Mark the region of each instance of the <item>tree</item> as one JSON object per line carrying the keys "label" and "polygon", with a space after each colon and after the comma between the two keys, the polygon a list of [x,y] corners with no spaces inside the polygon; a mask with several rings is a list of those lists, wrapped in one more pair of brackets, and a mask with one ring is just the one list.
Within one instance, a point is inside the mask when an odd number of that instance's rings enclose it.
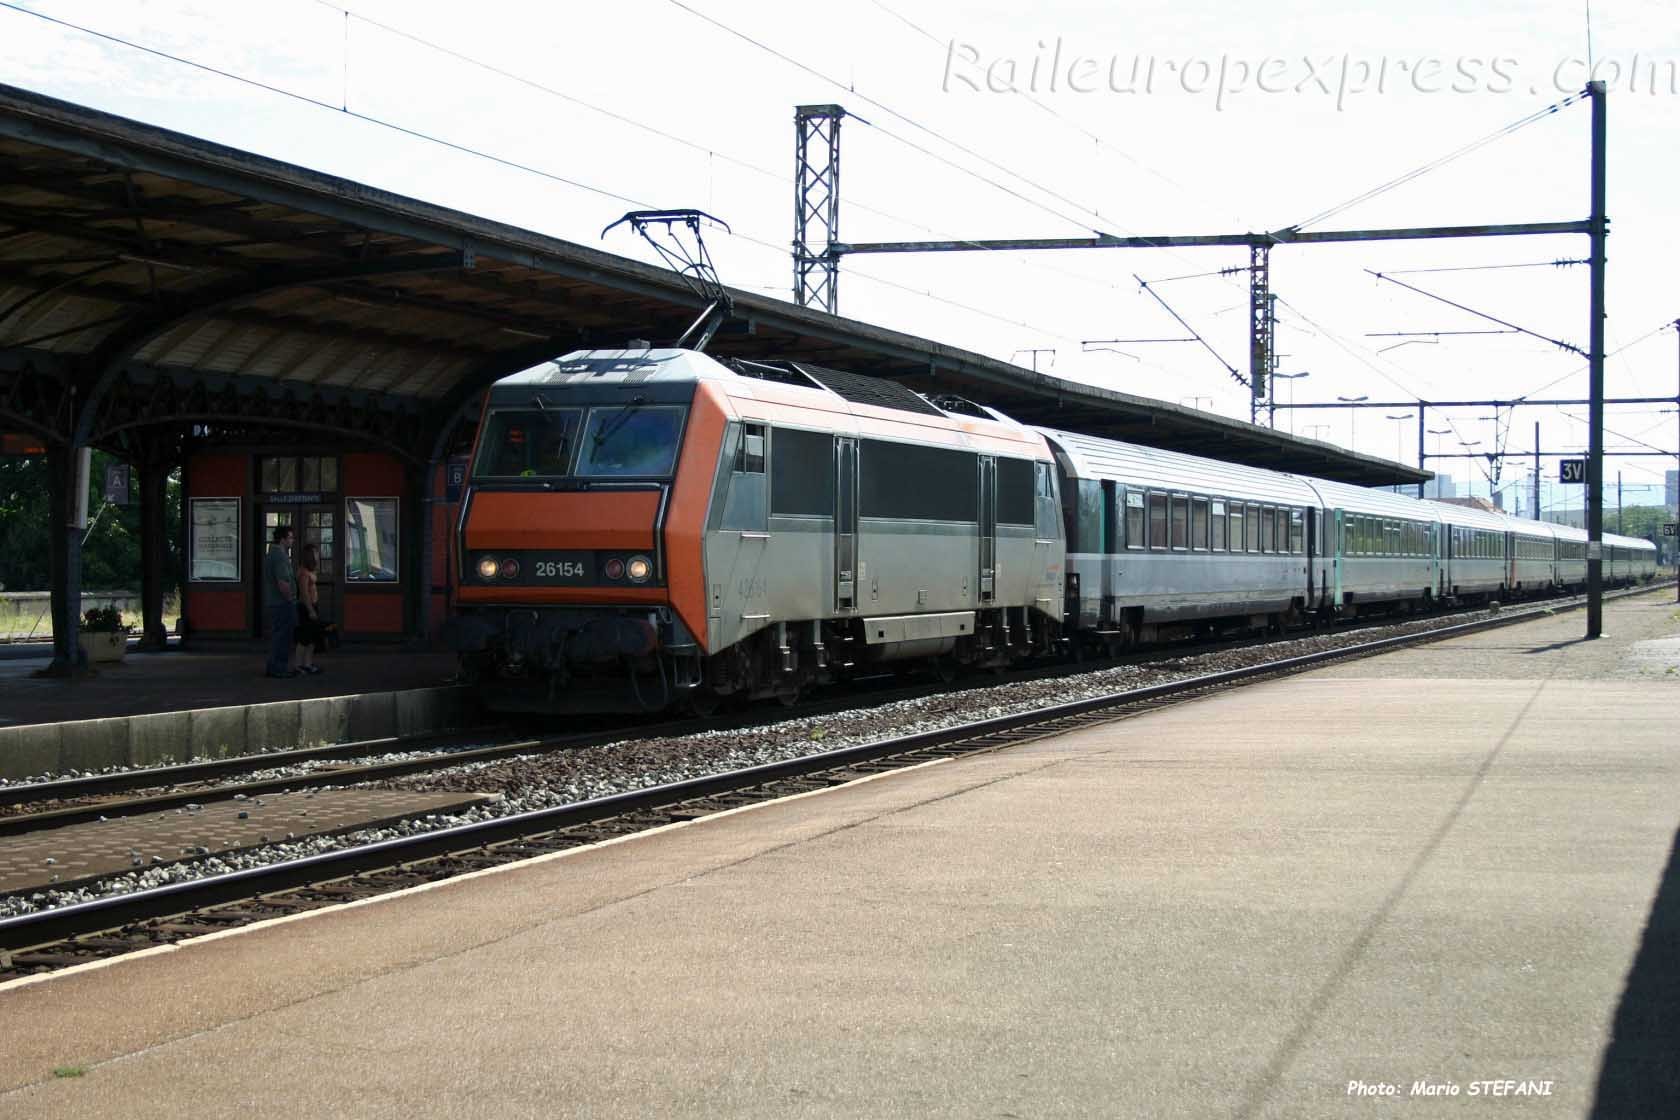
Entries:
{"label": "tree", "polygon": [[[0,587],[14,591],[51,589],[50,534],[54,529],[49,512],[47,460],[43,457],[0,457]],[[83,540],[83,589],[96,591],[137,590],[140,585],[140,515],[137,492],[128,506],[106,506],[102,495],[106,466],[122,461],[117,456],[95,450],[89,477],[89,527]],[[181,481],[179,471],[171,472],[165,486],[165,548],[163,584],[166,595],[179,586],[182,567],[180,557]]]}

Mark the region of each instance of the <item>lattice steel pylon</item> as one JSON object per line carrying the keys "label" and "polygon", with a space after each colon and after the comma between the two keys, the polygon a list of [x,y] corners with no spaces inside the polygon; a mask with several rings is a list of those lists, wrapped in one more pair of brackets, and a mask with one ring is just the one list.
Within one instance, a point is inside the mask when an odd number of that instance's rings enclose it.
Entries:
{"label": "lattice steel pylon", "polygon": [[838,242],[840,150],[840,125],[846,111],[837,104],[796,106],[795,226],[792,247],[794,271],[794,298],[797,305],[818,307],[837,314],[839,256],[831,248]]}
{"label": "lattice steel pylon", "polygon": [[1269,282],[1269,244],[1253,243],[1250,247],[1250,357],[1251,423],[1257,422],[1262,410],[1270,399],[1274,358],[1275,309]]}

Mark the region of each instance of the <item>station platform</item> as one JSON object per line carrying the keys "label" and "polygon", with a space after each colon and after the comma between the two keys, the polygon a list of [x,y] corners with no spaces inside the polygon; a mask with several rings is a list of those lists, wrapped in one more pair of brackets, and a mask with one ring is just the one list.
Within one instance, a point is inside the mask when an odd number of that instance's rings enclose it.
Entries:
{"label": "station platform", "polygon": [[1669,592],[1607,604],[1603,640],[1584,642],[1579,612],[1278,680],[1002,752],[936,763],[402,893],[0,988],[0,1114],[74,1118],[266,1115],[387,1117],[732,1116],[1555,1117],[1680,1115],[1680,617]]}
{"label": "station platform", "polygon": [[15,780],[36,774],[212,757],[351,739],[374,738],[458,725],[475,717],[464,691],[449,684],[458,664],[453,654],[356,644],[319,656],[322,673],[275,680],[264,675],[267,645],[254,642],[142,653],[131,649],[122,662],[97,666],[97,673],[72,679],[36,676],[50,661],[50,650],[11,650],[0,661],[0,778]]}

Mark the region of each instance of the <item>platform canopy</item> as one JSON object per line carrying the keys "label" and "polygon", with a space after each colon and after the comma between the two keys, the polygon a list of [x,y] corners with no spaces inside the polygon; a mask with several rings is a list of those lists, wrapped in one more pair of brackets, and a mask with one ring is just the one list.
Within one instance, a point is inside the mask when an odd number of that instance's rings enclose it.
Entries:
{"label": "platform canopy", "polygon": [[[59,446],[121,446],[123,432],[206,423],[220,431],[301,429],[366,439],[420,463],[436,458],[453,423],[490,381],[575,348],[674,338],[693,319],[700,303],[674,275],[657,267],[0,84],[0,429],[32,434]],[[1054,378],[932,341],[749,293],[734,292],[735,314],[710,347],[724,355],[805,360],[966,397],[1027,421],[1368,485],[1419,481],[1429,476],[1409,467],[1179,406]]]}

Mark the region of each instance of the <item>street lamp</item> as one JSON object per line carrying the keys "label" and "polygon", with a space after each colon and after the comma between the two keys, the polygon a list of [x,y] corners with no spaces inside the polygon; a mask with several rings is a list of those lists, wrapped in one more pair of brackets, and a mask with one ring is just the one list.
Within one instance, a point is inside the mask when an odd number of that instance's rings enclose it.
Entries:
{"label": "street lamp", "polygon": [[[1427,429],[1428,433],[1437,437],[1452,433],[1452,428],[1446,429]],[[1438,499],[1441,495],[1441,486],[1439,478],[1439,472],[1437,472],[1437,477],[1435,480],[1436,496]],[[1438,437],[1435,442],[1435,446],[1434,457],[1440,457],[1440,441]]]}
{"label": "street lamp", "polygon": [[[1403,447],[1404,429],[1397,422],[1397,449],[1396,462],[1403,462]],[[1385,414],[1387,419],[1399,422],[1408,421],[1415,418],[1415,414],[1409,413],[1402,414]]]}
{"label": "street lamp", "polygon": [[[1459,439],[1460,446],[1467,452],[1472,448],[1480,445],[1482,441],[1478,440],[1466,441]],[[1474,497],[1474,489],[1473,474],[1468,476],[1470,479],[1470,492],[1467,496]]]}
{"label": "street lamp", "polygon": [[[1357,414],[1357,409],[1350,409],[1350,429],[1349,450],[1355,450],[1355,422]],[[1339,401],[1350,404],[1356,404],[1369,400],[1368,395],[1360,395],[1358,396],[1337,396]]]}
{"label": "street lamp", "polygon": [[1304,371],[1295,373],[1272,373],[1273,380],[1285,380],[1291,382],[1289,400],[1290,410],[1290,434],[1294,435],[1293,414],[1294,396],[1293,381],[1310,376],[1309,372]]}

